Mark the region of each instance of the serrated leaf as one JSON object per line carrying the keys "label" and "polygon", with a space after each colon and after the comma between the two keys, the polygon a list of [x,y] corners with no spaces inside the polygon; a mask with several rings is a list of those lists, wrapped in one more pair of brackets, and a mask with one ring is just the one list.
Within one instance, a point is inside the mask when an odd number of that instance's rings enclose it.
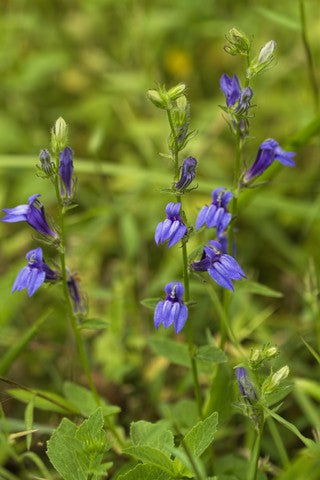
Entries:
{"label": "serrated leaf", "polygon": [[200,421],[186,434],[184,438],[184,442],[193,456],[199,457],[213,441],[215,433],[217,429],[218,419],[218,413],[214,412],[208,417],[202,421]]}
{"label": "serrated leaf", "polygon": [[173,472],[173,463],[163,451],[148,445],[140,445],[138,446],[133,446],[125,448],[123,451],[125,453],[132,456],[138,460],[142,461],[143,463],[147,463],[152,464],[166,470],[169,474]]}
{"label": "serrated leaf", "polygon": [[247,281],[237,284],[237,290],[268,297],[279,298],[283,297],[283,294],[281,292],[274,290],[267,286],[259,283],[257,282],[249,281],[245,280]]}
{"label": "serrated leaf", "polygon": [[207,345],[200,347],[197,351],[195,358],[204,362],[219,364],[227,361],[227,358],[224,352],[219,348],[215,346],[211,345]]}
{"label": "serrated leaf", "polygon": [[[32,430],[33,426],[33,422],[34,402],[34,397],[32,397],[26,407],[25,412],[25,427],[27,431]],[[30,450],[32,438],[32,433],[28,433],[26,439],[27,450]]]}
{"label": "serrated leaf", "polygon": [[170,480],[173,478],[169,473],[165,472],[158,467],[151,465],[144,464],[140,464],[125,474],[118,477],[118,480]]}
{"label": "serrated leaf", "polygon": [[93,475],[104,476],[111,463],[101,464],[106,447],[106,436],[103,430],[103,418],[102,409],[98,408],[93,414],[78,427],[66,418],[64,418],[47,443],[47,454],[51,462],[54,467],[64,480],[86,480]]}
{"label": "serrated leaf", "polygon": [[[63,390],[64,394],[69,402],[85,417],[89,416],[96,411],[97,407],[97,403],[91,391],[90,391],[84,387],[71,382],[65,382],[63,386]],[[101,407],[104,415],[110,415],[115,414],[121,411],[120,407],[105,404],[105,403],[101,398]]]}
{"label": "serrated leaf", "polygon": [[107,328],[109,326],[109,322],[106,321],[101,319],[95,318],[88,318],[90,319],[86,319],[80,323],[78,329],[85,329],[98,330]]}
{"label": "serrated leaf", "polygon": [[154,310],[157,304],[160,300],[160,298],[158,297],[156,298],[147,298],[140,301],[140,303],[145,307]]}
{"label": "serrated leaf", "polygon": [[163,422],[152,423],[145,421],[141,420],[141,421],[131,423],[130,428],[130,435],[132,442],[134,446],[147,445],[151,446],[160,450],[169,456],[174,445],[174,437],[171,431],[168,430],[166,426]]}
{"label": "serrated leaf", "polygon": [[148,342],[153,352],[164,357],[168,359],[173,363],[187,367],[190,367],[190,360],[188,350],[188,346],[185,344],[163,338],[152,337],[154,338],[150,338]]}

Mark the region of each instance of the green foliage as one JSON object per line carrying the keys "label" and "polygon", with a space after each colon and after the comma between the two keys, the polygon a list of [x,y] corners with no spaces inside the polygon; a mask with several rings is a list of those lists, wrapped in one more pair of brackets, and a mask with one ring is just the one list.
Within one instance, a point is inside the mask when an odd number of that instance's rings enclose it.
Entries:
{"label": "green foliage", "polygon": [[105,453],[109,448],[103,428],[103,417],[101,409],[97,409],[93,414],[78,427],[68,419],[64,418],[47,443],[47,454],[52,464],[64,480],[87,480],[90,478],[96,480],[104,476],[109,468],[112,466],[112,463],[103,464],[102,461]]}

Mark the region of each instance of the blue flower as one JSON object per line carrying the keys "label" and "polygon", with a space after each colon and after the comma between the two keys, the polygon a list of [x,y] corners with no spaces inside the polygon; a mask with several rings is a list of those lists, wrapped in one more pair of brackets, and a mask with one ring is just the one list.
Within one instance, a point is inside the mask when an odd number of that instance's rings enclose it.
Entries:
{"label": "blue flower", "polygon": [[184,291],[183,285],[179,282],[171,282],[166,285],[164,289],[167,296],[165,301],[159,301],[155,309],[154,316],[154,324],[157,330],[161,322],[166,329],[173,324],[174,324],[175,333],[179,333],[185,324],[188,314],[188,310],[187,306],[183,303],[182,299]]}
{"label": "blue flower", "polygon": [[212,193],[212,202],[210,206],[204,206],[200,211],[197,218],[196,223],[196,228],[198,229],[204,224],[206,224],[208,228],[215,227],[217,230],[218,235],[225,230],[230,222],[232,216],[227,210],[227,206],[232,198],[232,193],[225,190],[225,188],[217,188]]}
{"label": "blue flower", "polygon": [[40,202],[37,198],[42,195],[38,194],[35,194],[28,198],[28,204],[24,204],[13,208],[1,210],[7,214],[7,215],[1,219],[4,222],[14,223],[15,222],[25,221],[40,234],[47,235],[54,237],[57,237],[57,235],[49,226],[46,220],[44,208]]}
{"label": "blue flower", "polygon": [[[246,87],[246,88],[242,90],[237,76],[230,77],[224,73],[220,79],[220,86],[222,90],[226,97],[226,103],[227,107],[234,107],[234,112],[238,114],[246,114],[250,106],[251,99],[253,95],[253,93],[250,87]],[[235,106],[236,102],[238,104]]]}
{"label": "blue flower", "polygon": [[220,79],[220,85],[221,89],[225,95],[226,97],[226,103],[228,107],[234,105],[239,99],[241,95],[241,89],[239,81],[237,75],[232,75],[234,76],[230,78],[227,74],[223,74]]}
{"label": "blue flower", "polygon": [[258,153],[255,161],[249,169],[245,173],[242,180],[243,184],[246,184],[250,182],[255,178],[259,176],[276,160],[286,166],[295,166],[295,163],[292,157],[295,156],[295,152],[287,152],[282,149],[277,141],[273,139],[266,139],[259,147]]}
{"label": "blue flower", "polygon": [[168,248],[169,248],[178,242],[187,232],[187,228],[184,224],[180,216],[181,203],[179,201],[178,203],[170,202],[166,207],[167,219],[157,225],[154,238],[157,245],[164,242],[168,240]]}
{"label": "blue flower", "polygon": [[60,153],[60,157],[59,170],[61,181],[62,193],[64,196],[65,190],[68,197],[72,196],[71,195],[72,187],[73,161],[73,152],[70,147],[66,146]]}
{"label": "blue flower", "polygon": [[207,271],[210,276],[221,286],[229,290],[234,290],[232,280],[240,280],[247,277],[237,262],[232,256],[222,253],[222,248],[219,242],[210,240],[208,246],[205,246],[201,259],[192,263],[193,270],[198,271]]}
{"label": "blue flower", "polygon": [[67,280],[67,284],[73,308],[74,313],[83,313],[85,312],[85,308],[83,304],[83,301],[82,296],[80,292],[78,279],[76,275],[72,275],[70,273]]}
{"label": "blue flower", "polygon": [[12,288],[12,292],[21,290],[27,288],[29,297],[31,297],[36,291],[45,281],[49,281],[53,282],[58,280],[58,273],[52,270],[43,260],[43,254],[42,250],[39,246],[37,249],[29,251],[26,256],[28,262],[28,266],[22,268],[18,274]]}
{"label": "blue flower", "polygon": [[235,368],[235,372],[238,383],[239,388],[241,395],[251,403],[251,401],[255,401],[257,400],[257,396],[254,387],[251,382],[248,376],[246,369],[242,367]]}
{"label": "blue flower", "polygon": [[183,162],[181,170],[181,175],[179,180],[175,185],[176,189],[179,190],[185,190],[190,184],[193,180],[195,176],[195,171],[197,164],[197,160],[193,157],[187,157]]}

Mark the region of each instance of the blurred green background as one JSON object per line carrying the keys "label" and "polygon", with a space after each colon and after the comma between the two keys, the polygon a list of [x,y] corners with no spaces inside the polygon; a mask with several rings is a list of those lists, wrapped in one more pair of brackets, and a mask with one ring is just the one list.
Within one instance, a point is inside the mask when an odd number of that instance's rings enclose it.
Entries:
{"label": "blurred green background", "polygon": [[[0,141],[1,207],[11,207],[23,203],[33,193],[40,193],[47,210],[54,216],[54,193],[50,184],[34,174],[39,150],[49,146],[50,130],[57,117],[62,116],[70,126],[70,145],[75,153],[75,171],[78,177],[77,209],[71,211],[68,219],[69,239],[68,262],[70,269],[79,273],[83,290],[88,297],[90,316],[102,318],[111,323],[106,331],[87,333],[98,389],[113,402],[123,407],[123,424],[134,418],[157,418],[160,402],[171,401],[188,387],[191,378],[166,370],[167,364],[152,354],[146,345],[153,332],[152,312],[139,304],[144,297],[161,297],[166,282],[181,278],[178,247],[174,251],[153,245],[154,226],[164,218],[164,207],[171,198],[160,190],[171,185],[170,163],[158,153],[167,152],[166,141],[169,132],[164,112],[156,109],[146,98],[146,90],[159,82],[171,86],[179,82],[186,82],[191,106],[191,128],[199,131],[197,136],[184,153],[198,158],[198,189],[187,197],[185,203],[190,221],[194,221],[200,206],[209,202],[212,188],[231,185],[234,151],[233,139],[218,105],[225,102],[218,83],[222,73],[237,74],[243,79],[244,65],[241,59],[227,55],[223,49],[225,33],[235,25],[253,37],[255,53],[271,38],[277,42],[277,61],[273,68],[256,79],[253,84],[255,109],[250,138],[245,147],[244,157],[247,164],[253,161],[259,144],[268,137],[274,138],[285,148],[297,151],[297,168],[273,168],[271,182],[263,188],[245,191],[241,200],[237,251],[238,259],[250,279],[260,282],[284,294],[280,299],[253,295],[239,286],[232,301],[234,327],[240,339],[246,338],[248,344],[268,342],[277,343],[281,350],[282,362],[288,362],[294,376],[311,375],[308,354],[300,339],[299,333],[312,343],[319,325],[316,315],[320,223],[319,114],[315,109],[302,40],[298,0],[248,0],[174,0],[117,0],[2,0],[0,23]],[[24,224],[0,224],[0,294],[0,348],[3,353],[52,301],[58,307],[6,375],[25,385],[59,391],[65,379],[84,382],[62,313],[59,287],[42,288],[29,300],[25,292],[10,294],[11,286],[28,250],[36,247],[31,232]],[[196,342],[204,343],[207,329],[216,334],[218,321],[205,288],[195,279],[192,284],[192,297],[197,303],[190,315]],[[320,39],[319,2],[309,0],[305,2],[309,38],[319,77]],[[7,415],[15,415],[16,403],[11,399],[6,406]],[[191,241],[193,249],[198,246],[199,237]],[[201,236],[203,242],[209,239],[209,232]],[[53,253],[46,249],[46,259]]]}

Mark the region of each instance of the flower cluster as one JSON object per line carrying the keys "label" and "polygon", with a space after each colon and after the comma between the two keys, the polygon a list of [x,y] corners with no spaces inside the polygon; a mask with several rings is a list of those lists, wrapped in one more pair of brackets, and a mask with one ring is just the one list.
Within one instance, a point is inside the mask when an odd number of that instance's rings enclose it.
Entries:
{"label": "flower cluster", "polygon": [[[56,122],[52,134],[52,146],[53,152],[56,158],[56,164],[52,162],[50,153],[45,149],[41,150],[39,157],[40,165],[38,168],[42,173],[42,177],[51,179],[56,186],[59,194],[60,209],[67,203],[70,203],[74,191],[73,184],[73,153],[70,147],[66,145],[67,139],[67,125],[63,119],[59,118]],[[37,232],[41,236],[41,240],[48,244],[57,248],[61,241],[59,234],[60,232],[48,222],[44,207],[39,199],[41,194],[37,193],[30,196],[27,204],[22,204],[12,208],[6,208],[2,210],[6,214],[1,220],[8,223],[21,222],[25,222]],[[28,261],[28,265],[22,268],[18,274],[12,288],[12,292],[27,289],[29,297],[33,295],[44,282],[58,282],[61,278],[61,273],[50,268],[43,259],[43,250],[39,247],[28,252],[26,256]],[[82,311],[82,306],[78,288],[76,283],[71,275],[67,283],[71,300],[72,300],[74,311]]]}

